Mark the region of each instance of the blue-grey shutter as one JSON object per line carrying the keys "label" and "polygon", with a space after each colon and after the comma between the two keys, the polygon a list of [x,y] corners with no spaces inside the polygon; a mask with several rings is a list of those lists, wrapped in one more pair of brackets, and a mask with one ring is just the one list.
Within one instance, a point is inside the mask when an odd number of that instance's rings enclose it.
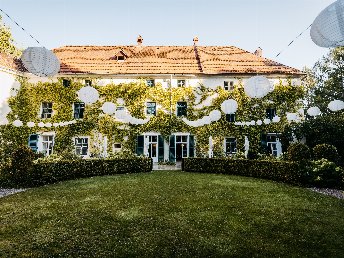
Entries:
{"label": "blue-grey shutter", "polygon": [[136,154],[139,156],[144,155],[144,137],[143,135],[139,135],[138,137],[137,135],[136,150]]}
{"label": "blue-grey shutter", "polygon": [[162,161],[163,163],[164,159],[164,140],[163,136],[159,135],[158,138],[158,161]]}
{"label": "blue-grey shutter", "polygon": [[263,153],[266,153],[268,151],[267,146],[267,134],[263,133],[261,135],[261,146]]}
{"label": "blue-grey shutter", "polygon": [[169,146],[169,161],[174,162],[176,162],[175,153],[175,135],[170,135],[169,144],[170,148]]}
{"label": "blue-grey shutter", "polygon": [[28,142],[28,146],[35,152],[39,151],[38,150],[38,143],[39,135],[37,134],[31,134],[29,137]]}
{"label": "blue-grey shutter", "polygon": [[189,157],[194,157],[195,153],[194,152],[195,144],[194,137],[195,136],[191,135],[189,137]]}

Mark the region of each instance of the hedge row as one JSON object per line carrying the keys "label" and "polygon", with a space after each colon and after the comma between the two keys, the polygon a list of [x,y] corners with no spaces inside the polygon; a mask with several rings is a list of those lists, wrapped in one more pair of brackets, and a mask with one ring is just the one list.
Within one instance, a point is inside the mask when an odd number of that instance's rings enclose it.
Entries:
{"label": "hedge row", "polygon": [[283,182],[291,184],[302,184],[304,180],[304,168],[301,163],[282,161],[251,160],[240,160],[220,159],[198,158],[186,158],[188,159],[183,159],[182,170],[188,172],[214,173],[234,175],[245,176],[266,179]]}
{"label": "hedge row", "polygon": [[[30,168],[26,168],[28,171],[15,171],[14,169],[8,168],[7,174],[7,178],[9,181],[18,185],[27,186],[39,186],[54,183],[60,181],[97,176],[120,174],[150,172],[152,169],[152,159],[148,158],[141,158],[122,159],[99,159],[81,160],[65,161],[49,162],[33,164]],[[21,177],[18,177],[18,172],[20,173]]]}

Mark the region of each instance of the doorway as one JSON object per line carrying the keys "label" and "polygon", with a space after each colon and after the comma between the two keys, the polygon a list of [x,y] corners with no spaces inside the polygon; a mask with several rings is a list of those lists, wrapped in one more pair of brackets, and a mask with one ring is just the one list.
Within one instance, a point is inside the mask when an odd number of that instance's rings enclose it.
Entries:
{"label": "doorway", "polygon": [[188,156],[188,137],[187,135],[183,136],[177,135],[176,138],[176,161],[181,161],[183,157],[184,158],[187,158]]}
{"label": "doorway", "polygon": [[151,159],[152,157],[153,163],[158,162],[158,136],[156,135],[148,135],[150,136],[146,136],[148,141],[147,143],[148,147],[148,154]]}

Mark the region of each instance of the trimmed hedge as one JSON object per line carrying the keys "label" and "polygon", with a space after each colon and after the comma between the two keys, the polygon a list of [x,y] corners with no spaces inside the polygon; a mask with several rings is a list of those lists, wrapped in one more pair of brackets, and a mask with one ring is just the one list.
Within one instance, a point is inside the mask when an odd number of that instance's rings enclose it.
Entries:
{"label": "trimmed hedge", "polygon": [[299,185],[304,183],[304,173],[305,169],[304,164],[294,162],[280,161],[254,160],[211,159],[207,158],[186,158],[188,159],[183,159],[182,170],[188,172],[215,173],[235,175],[252,177],[266,179]]}
{"label": "trimmed hedge", "polygon": [[16,181],[16,177],[11,168],[8,168],[7,176],[7,180],[17,185],[28,187],[45,185],[61,181],[87,177],[108,175],[132,173],[150,172],[152,169],[152,158],[145,158],[137,157],[139,158],[121,159],[100,159],[78,160],[69,161],[47,162],[34,164],[26,171],[25,182],[21,181],[20,182]]}

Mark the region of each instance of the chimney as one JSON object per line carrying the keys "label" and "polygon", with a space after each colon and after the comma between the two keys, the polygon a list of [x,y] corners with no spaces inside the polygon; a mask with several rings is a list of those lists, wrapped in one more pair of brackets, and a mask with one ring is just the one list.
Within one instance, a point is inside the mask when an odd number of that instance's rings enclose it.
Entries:
{"label": "chimney", "polygon": [[137,43],[139,46],[142,45],[143,41],[143,39],[141,35],[140,34],[137,38]]}
{"label": "chimney", "polygon": [[263,51],[262,48],[258,47],[258,48],[254,53],[256,56],[261,57],[262,57],[263,52],[262,54]]}
{"label": "chimney", "polygon": [[194,45],[197,45],[199,40],[197,36],[196,35],[193,39]]}

